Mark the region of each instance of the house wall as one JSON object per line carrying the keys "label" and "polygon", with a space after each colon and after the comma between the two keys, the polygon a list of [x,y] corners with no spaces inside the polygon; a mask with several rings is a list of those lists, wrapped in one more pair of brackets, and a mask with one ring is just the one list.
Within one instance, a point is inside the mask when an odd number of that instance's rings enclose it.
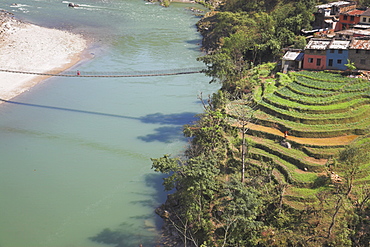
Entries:
{"label": "house wall", "polygon": [[360,23],[366,24],[370,24],[370,16],[368,15],[361,15],[360,19]]}
{"label": "house wall", "polygon": [[348,50],[340,49],[330,49],[326,50],[326,68],[329,69],[341,70],[345,70],[348,68],[343,64],[347,64],[348,54]]}
{"label": "house wall", "polygon": [[325,51],[320,52],[323,54],[318,54],[316,49],[316,53],[315,50],[311,51],[310,50],[306,50],[305,52],[303,64],[303,69],[314,70],[322,70],[326,69],[326,55]]}
{"label": "house wall", "polygon": [[348,59],[352,62],[354,62],[357,69],[364,70],[370,70],[370,50],[357,49],[349,49],[348,54]]}
{"label": "house wall", "polygon": [[[340,31],[340,30],[352,28],[353,26],[354,25],[360,22],[360,16],[349,15],[341,14],[339,17],[339,21],[337,25],[336,26],[335,31]],[[346,17],[344,16],[347,16],[347,20],[343,19]],[[353,18],[353,20],[350,19]]]}

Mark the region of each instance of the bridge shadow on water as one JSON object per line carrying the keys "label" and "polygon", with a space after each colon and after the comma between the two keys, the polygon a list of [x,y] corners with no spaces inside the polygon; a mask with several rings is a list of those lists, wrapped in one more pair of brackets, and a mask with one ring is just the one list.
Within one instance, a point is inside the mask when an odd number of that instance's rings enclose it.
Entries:
{"label": "bridge shadow on water", "polygon": [[[145,182],[148,187],[155,190],[149,194],[145,194],[146,200],[132,201],[131,203],[138,206],[153,209],[151,213],[140,215],[134,215],[129,217],[129,219],[118,226],[113,228],[106,227],[94,236],[88,238],[89,240],[100,243],[107,244],[117,247],[136,247],[141,245],[147,247],[153,247],[157,246],[158,239],[160,235],[160,229],[162,225],[162,221],[160,217],[155,214],[154,209],[166,200],[167,194],[163,190],[162,182],[165,176],[162,174],[154,174],[145,174]],[[156,133],[137,137],[140,139],[147,142],[159,141],[162,142],[170,142],[175,139],[178,140],[184,124],[190,124],[196,120],[197,113],[188,112],[169,114],[156,113],[147,115],[140,117],[134,117],[116,114],[107,113],[83,110],[68,108],[28,103],[1,99],[4,103],[24,106],[77,113],[95,115],[99,116],[135,120],[148,124],[159,124],[164,126],[155,129]],[[137,224],[131,223],[132,220],[141,223]]]}
{"label": "bridge shadow on water", "polygon": [[[128,221],[131,219],[142,222],[138,225],[127,222],[122,223],[117,227],[113,228],[105,228],[94,236],[88,238],[89,240],[100,243],[113,245],[116,247],[136,247],[140,246],[151,247],[158,246],[157,244],[160,237],[160,229],[162,226],[162,221],[160,217],[155,214],[153,209],[153,213],[149,214],[131,216]],[[145,194],[146,197],[150,197],[152,199],[131,202],[132,204],[143,207],[156,208],[166,200],[166,193],[164,193],[162,184],[164,175],[160,174],[146,174],[145,179],[146,185],[151,188],[154,188],[154,192],[150,194]]]}
{"label": "bridge shadow on water", "polygon": [[168,114],[156,113],[147,115],[141,118],[140,122],[146,123],[166,125],[155,129],[155,133],[151,134],[147,134],[146,136],[139,136],[138,138],[143,141],[148,142],[152,142],[157,141],[167,143],[178,141],[186,141],[186,139],[182,133],[182,126],[186,124],[190,124],[196,120],[196,113],[188,112],[182,112],[184,113]]}
{"label": "bridge shadow on water", "polygon": [[61,107],[36,104],[9,100],[0,99],[4,103],[24,106],[31,107],[70,112],[85,114],[95,115],[105,117],[119,118],[123,119],[136,120],[148,124],[154,124],[167,125],[154,129],[155,133],[144,135],[146,136],[138,136],[137,138],[143,141],[148,142],[152,142],[157,141],[166,143],[170,143],[176,141],[184,141],[187,139],[182,136],[182,126],[186,124],[190,124],[197,119],[196,115],[199,113],[189,112],[166,114],[158,113],[150,114],[140,117],[135,117],[109,113],[100,112],[84,110]]}

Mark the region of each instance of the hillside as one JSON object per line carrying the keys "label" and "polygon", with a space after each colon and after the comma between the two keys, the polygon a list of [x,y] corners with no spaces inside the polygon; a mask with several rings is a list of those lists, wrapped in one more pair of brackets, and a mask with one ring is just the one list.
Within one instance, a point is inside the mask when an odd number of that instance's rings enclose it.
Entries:
{"label": "hillside", "polygon": [[202,100],[205,112],[193,125],[185,126],[184,133],[191,141],[183,157],[164,157],[152,160],[155,171],[167,174],[163,184],[166,190],[177,189],[156,212],[165,220],[165,236],[171,240],[171,246],[277,246],[323,246],[367,246],[370,235],[370,172],[370,140],[369,136],[370,118],[368,112],[370,105],[370,81],[333,73],[306,71],[274,74],[271,64],[254,67],[244,79],[256,86],[250,91],[239,91],[236,98],[230,92],[220,90],[207,100]]}
{"label": "hillside", "polygon": [[[318,181],[329,174],[333,183],[342,183],[344,174],[338,169],[333,169],[332,166],[339,157],[340,152],[347,146],[363,139],[368,135],[370,124],[370,81],[361,79],[346,77],[336,74],[321,72],[300,71],[277,75],[277,79],[267,79],[256,91],[253,99],[256,105],[253,117],[248,124],[247,136],[253,143],[249,154],[250,162],[255,163],[261,160],[270,162],[274,168],[274,174],[277,181],[288,185],[284,198],[285,202],[296,208],[301,208],[300,202],[317,201],[316,193],[322,191],[317,185]],[[250,110],[250,101],[239,100],[230,102],[226,108],[232,125],[236,126],[240,125],[240,113]],[[363,183],[369,181],[370,177],[367,172],[357,179]],[[291,148],[285,148],[284,139],[291,144]],[[305,189],[304,193],[297,193],[297,189]],[[288,134],[287,139],[283,137],[286,130]]]}

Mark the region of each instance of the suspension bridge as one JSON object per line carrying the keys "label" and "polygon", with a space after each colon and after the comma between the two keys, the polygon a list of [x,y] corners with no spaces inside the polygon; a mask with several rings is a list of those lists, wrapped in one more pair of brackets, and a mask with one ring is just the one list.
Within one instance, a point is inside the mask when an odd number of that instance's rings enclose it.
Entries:
{"label": "suspension bridge", "polygon": [[160,70],[136,71],[112,72],[107,71],[103,72],[79,71],[81,70],[73,71],[70,70],[66,71],[58,71],[38,72],[13,69],[0,69],[0,72],[12,73],[21,74],[38,75],[43,76],[49,76],[72,77],[129,77],[143,77],[166,76],[181,75],[201,73],[206,69],[203,67],[195,67],[191,68],[176,69]]}

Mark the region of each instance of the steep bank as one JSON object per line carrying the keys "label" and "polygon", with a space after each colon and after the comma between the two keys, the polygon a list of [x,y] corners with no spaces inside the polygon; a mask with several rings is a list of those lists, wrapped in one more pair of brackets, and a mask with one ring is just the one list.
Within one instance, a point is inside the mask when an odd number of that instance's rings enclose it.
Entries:
{"label": "steep bank", "polygon": [[[46,28],[22,22],[18,20],[11,14],[1,10],[0,15],[0,69],[4,70],[8,69],[13,70],[37,72],[47,72],[53,70],[62,71],[76,64],[80,59],[80,55],[84,49],[86,49],[87,43],[85,39],[79,35],[74,34],[59,30]],[[0,72],[0,99],[8,100],[22,93],[46,78],[45,76],[41,76],[22,74],[15,74],[4,72]]]}

